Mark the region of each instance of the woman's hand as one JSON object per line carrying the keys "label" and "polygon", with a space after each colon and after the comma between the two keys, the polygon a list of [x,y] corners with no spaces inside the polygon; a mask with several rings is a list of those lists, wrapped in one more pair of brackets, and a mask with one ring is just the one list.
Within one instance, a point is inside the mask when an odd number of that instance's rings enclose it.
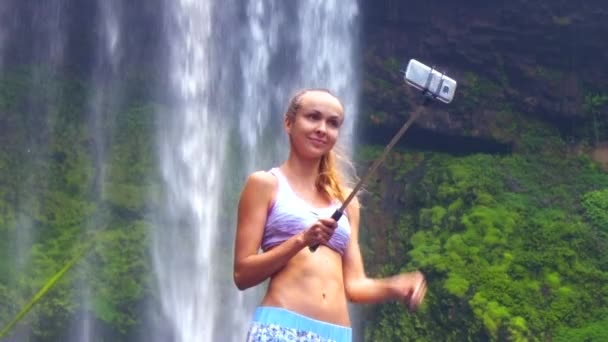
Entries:
{"label": "woman's hand", "polygon": [[319,218],[316,222],[311,225],[308,229],[304,231],[303,236],[305,242],[307,246],[311,246],[323,244],[327,244],[331,238],[337,226],[337,222],[331,218]]}
{"label": "woman's hand", "polygon": [[406,273],[392,277],[391,282],[398,299],[406,305],[410,311],[414,311],[423,301],[427,290],[426,281],[424,276],[421,272],[417,271],[416,272]]}

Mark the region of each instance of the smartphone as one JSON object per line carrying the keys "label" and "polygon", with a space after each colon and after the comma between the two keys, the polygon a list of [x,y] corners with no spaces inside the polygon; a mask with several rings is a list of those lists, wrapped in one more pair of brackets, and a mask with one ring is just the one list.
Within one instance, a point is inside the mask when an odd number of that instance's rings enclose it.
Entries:
{"label": "smartphone", "polygon": [[457,85],[456,81],[442,73],[414,59],[411,59],[408,64],[404,77],[405,82],[422,91],[426,92],[433,97],[445,103],[450,103],[453,99]]}

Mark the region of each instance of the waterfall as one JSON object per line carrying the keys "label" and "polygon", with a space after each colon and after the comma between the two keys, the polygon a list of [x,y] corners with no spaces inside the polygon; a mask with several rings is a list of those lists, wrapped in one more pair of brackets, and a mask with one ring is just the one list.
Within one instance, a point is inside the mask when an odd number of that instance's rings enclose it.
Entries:
{"label": "waterfall", "polygon": [[[4,65],[3,64],[4,50],[6,45],[8,30],[6,26],[0,26],[0,66]],[[0,21],[4,23],[8,23],[10,12],[6,2],[2,2],[0,5]]]}
{"label": "waterfall", "polygon": [[[26,132],[19,139],[19,146],[10,146],[19,153],[19,163],[23,168],[31,171],[18,174],[11,177],[14,181],[15,215],[14,229],[7,229],[8,247],[7,255],[11,261],[7,286],[20,296],[24,294],[23,285],[17,276],[31,271],[31,248],[38,238],[37,224],[33,218],[39,199],[36,194],[36,187],[48,181],[48,175],[35,170],[35,166],[40,159],[44,159],[49,149],[41,135],[52,134],[40,119],[49,114],[56,103],[54,90],[41,87],[26,94],[24,101],[28,114],[19,128]],[[26,7],[15,9],[16,4],[3,1],[0,5],[0,54],[0,73],[4,73],[8,54],[18,54],[21,59],[35,63],[43,62],[49,66],[46,70],[42,68],[32,70],[30,78],[40,84],[46,84],[47,80],[63,62],[65,32],[62,23],[62,10],[64,2],[60,0],[51,0],[37,6]],[[17,52],[13,51],[24,34],[29,32],[28,48]],[[28,329],[16,329],[14,340],[29,340],[31,333]],[[20,16],[25,23],[19,21]]]}
{"label": "waterfall", "polygon": [[300,11],[300,38],[302,47],[300,51],[301,75],[302,83],[323,86],[335,91],[342,101],[345,107],[345,123],[343,140],[344,148],[348,150],[352,144],[352,133],[354,119],[357,115],[357,106],[356,99],[358,94],[357,83],[357,62],[355,54],[357,32],[358,28],[355,21],[358,12],[357,1],[321,0],[303,2]]}
{"label": "waterfall", "polygon": [[166,82],[171,86],[170,104],[159,114],[159,156],[166,196],[163,212],[159,216],[153,244],[154,264],[163,317],[175,341],[243,341],[254,307],[259,302],[263,286],[240,293],[232,283],[232,246],[235,232],[236,200],[245,176],[255,170],[268,168],[281,162],[286,156],[286,140],[282,127],[282,117],[289,97],[298,89],[305,87],[322,87],[332,89],[343,101],[348,115],[342,141],[347,150],[352,142],[352,130],[357,108],[357,60],[355,56],[358,10],[356,1],[311,1],[292,3],[281,1],[252,0],[235,3],[181,0],[172,2],[168,15],[169,57]]}
{"label": "waterfall", "polygon": [[177,341],[212,341],[215,313],[219,304],[214,280],[215,275],[214,253],[218,253],[218,247],[215,243],[217,234],[221,233],[218,226],[219,197],[222,190],[222,166],[225,155],[226,131],[222,127],[220,114],[211,112],[210,103],[210,90],[213,85],[210,75],[211,4],[207,1],[194,2],[185,0],[178,0],[170,7],[174,22],[167,34],[172,36],[168,69],[168,80],[173,91],[172,108],[161,114],[162,125],[159,134],[159,144],[162,176],[166,184],[167,196],[162,222],[162,231],[154,240],[154,263],[162,307],[166,320],[170,323]]}
{"label": "waterfall", "polygon": [[[102,207],[105,196],[107,154],[106,147],[110,139],[114,119],[112,113],[116,113],[121,96],[119,90],[122,86],[121,81],[122,33],[121,20],[122,10],[118,0],[103,0],[96,3],[97,20],[95,24],[100,41],[94,45],[92,68],[89,80],[92,86],[87,97],[87,121],[90,128],[92,143],[91,159],[95,170],[93,182],[94,194],[92,199],[98,207]],[[95,295],[91,288],[90,280],[94,278],[93,274],[100,271],[96,269],[87,269],[83,266],[78,270],[81,274],[76,290],[81,292],[81,313],[74,318],[69,336],[71,341],[86,342],[95,341],[100,329],[97,325],[92,314],[92,299]],[[103,215],[97,214],[87,222],[84,232],[99,230],[106,223]]]}
{"label": "waterfall", "polygon": [[[39,313],[35,307],[11,333],[10,340],[34,340],[50,330],[58,340],[81,341],[124,339],[146,341],[243,341],[254,309],[261,299],[265,284],[241,293],[232,282],[232,262],[238,197],[246,176],[253,171],[273,167],[286,158],[287,142],[281,122],[289,98],[296,90],[306,87],[328,87],[343,100],[347,116],[340,143],[348,150],[352,144],[352,131],[357,109],[357,67],[358,9],[356,0],[288,2],[280,0],[152,0],[127,2],[116,0],[49,0],[39,4],[14,0],[0,1],[0,71],[26,69],[27,79],[23,103],[0,114],[12,115],[9,121],[0,116],[0,123],[10,122],[16,133],[1,156],[17,157],[10,166],[25,171],[0,180],[15,187],[15,195],[0,198],[0,205],[10,202],[15,215],[8,228],[0,227],[7,247],[0,255],[9,257],[9,275],[0,279],[0,296],[7,290],[13,307],[3,311],[3,325],[42,284],[24,284],[24,279],[42,282],[57,271],[89,231],[108,225],[105,243],[117,243],[106,249],[98,246],[87,256],[98,259],[81,261],[47,296],[61,299],[36,305],[52,309]],[[162,190],[151,185],[151,202],[161,193],[160,205],[150,212],[141,209],[115,213],[125,207],[113,200],[131,200],[131,191],[140,185],[112,178],[112,170],[113,143],[122,113],[152,103],[152,116],[143,119],[155,122],[154,140],[158,171]],[[115,234],[122,238],[129,220],[140,220],[150,238],[150,260],[136,262],[150,262],[152,289],[147,288],[127,299],[131,305],[142,305],[125,314],[136,322],[117,322],[123,304],[112,295],[112,279],[104,266],[128,264],[140,255],[130,254],[123,259],[120,242],[111,240]],[[46,214],[53,215],[70,206],[72,221],[54,226]],[[72,172],[81,172],[67,177],[73,190],[52,183],[52,177]],[[145,282],[145,274],[137,273],[136,286]],[[112,198],[108,194],[112,189],[121,191]],[[37,317],[49,318],[41,324]]]}
{"label": "waterfall", "polygon": [[[8,226],[11,222],[3,221],[0,233],[7,232],[9,265],[7,282],[0,283],[0,288],[8,288],[13,302],[7,315],[15,315],[21,307],[58,268],[78,245],[79,237],[106,224],[103,209],[88,217],[86,211],[69,213],[75,216],[82,214],[82,224],[54,228],[47,217],[47,207],[56,204],[69,212],[71,195],[82,200],[82,207],[94,203],[98,210],[104,205],[105,168],[107,164],[106,148],[111,139],[113,115],[123,102],[121,91],[124,81],[122,27],[124,23],[122,6],[118,0],[102,0],[86,3],[75,0],[52,0],[36,3],[7,0],[0,3],[0,64],[5,90],[19,89],[11,106],[11,99],[0,107],[0,124],[8,124],[10,140],[2,146],[1,157],[12,156],[13,160],[0,160],[0,171],[4,172],[7,164],[19,170],[0,178],[2,200],[10,200],[16,214],[14,226]],[[69,341],[90,341],[107,332],[102,320],[95,316],[91,303],[99,294],[92,290],[99,269],[81,261],[64,278],[65,282],[57,286],[64,294],[66,289],[74,292],[62,298],[68,298],[70,308],[58,304],[45,331],[36,320],[40,313],[35,310],[44,305],[53,306],[42,300],[11,332],[10,341],[27,341],[40,339],[40,333],[60,334],[46,337]],[[83,172],[82,178],[73,178],[71,188],[53,188],[58,173],[65,173]],[[46,250],[45,242],[62,240],[63,254]],[[88,183],[88,169],[94,170],[92,185]],[[73,144],[75,148],[63,146],[57,149],[53,144]],[[0,323],[4,327],[9,316],[5,316]],[[146,51],[141,44],[134,49]],[[62,229],[71,231],[62,237]],[[62,167],[59,172],[50,165]],[[26,284],[34,278],[37,284]],[[135,56],[132,48],[127,55]],[[69,164],[75,160],[84,164]],[[1,274],[3,282],[7,275]]]}

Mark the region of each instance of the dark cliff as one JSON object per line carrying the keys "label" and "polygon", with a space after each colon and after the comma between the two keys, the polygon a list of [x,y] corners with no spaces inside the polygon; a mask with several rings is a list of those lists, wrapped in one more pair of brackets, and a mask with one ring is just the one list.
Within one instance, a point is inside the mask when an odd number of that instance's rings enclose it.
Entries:
{"label": "dark cliff", "polygon": [[[445,72],[459,83],[454,102],[448,105],[435,105],[431,111],[422,117],[404,142],[430,149],[447,149],[452,152],[491,151],[503,152],[521,145],[519,138],[529,123],[548,125],[559,130],[560,134],[573,142],[586,140],[594,145],[608,137],[608,68],[605,63],[608,56],[608,24],[608,3],[599,1],[579,3],[568,1],[537,2],[523,0],[508,2],[469,1],[465,3],[432,0],[423,2],[362,1],[365,82],[363,88],[362,129],[368,140],[380,142],[376,132],[394,131],[417,101],[415,92],[403,83],[400,72],[412,57]],[[454,145],[462,146],[461,151],[455,151]]]}

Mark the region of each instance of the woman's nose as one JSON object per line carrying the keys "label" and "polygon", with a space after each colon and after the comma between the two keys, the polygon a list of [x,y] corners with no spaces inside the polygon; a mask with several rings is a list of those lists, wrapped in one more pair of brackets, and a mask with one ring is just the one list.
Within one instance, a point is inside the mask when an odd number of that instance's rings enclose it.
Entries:
{"label": "woman's nose", "polygon": [[324,121],[320,121],[316,128],[316,133],[320,133],[325,134],[326,132],[326,123]]}

